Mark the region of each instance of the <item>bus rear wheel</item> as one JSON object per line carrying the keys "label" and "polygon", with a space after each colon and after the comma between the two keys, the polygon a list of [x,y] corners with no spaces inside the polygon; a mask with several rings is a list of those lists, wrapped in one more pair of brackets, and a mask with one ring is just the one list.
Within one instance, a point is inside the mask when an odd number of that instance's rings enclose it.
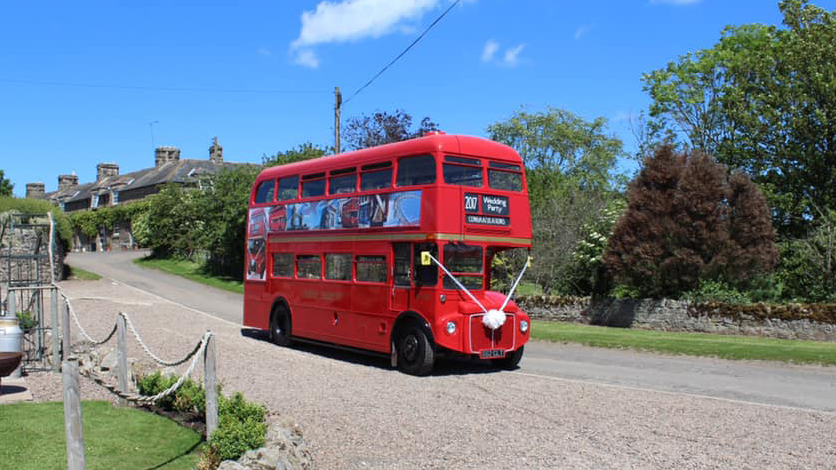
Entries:
{"label": "bus rear wheel", "polygon": [[276,306],[271,314],[270,327],[270,341],[275,344],[281,346],[287,346],[291,343],[290,330],[291,325],[289,312],[282,306]]}
{"label": "bus rear wheel", "polygon": [[398,366],[401,371],[410,375],[423,376],[427,375],[432,371],[434,363],[434,351],[431,343],[426,334],[420,326],[413,322],[405,327],[399,336],[397,342]]}
{"label": "bus rear wheel", "polygon": [[519,347],[521,348],[507,354],[504,358],[498,359],[492,359],[491,362],[495,367],[507,370],[511,370],[516,369],[523,355],[524,351],[524,346]]}

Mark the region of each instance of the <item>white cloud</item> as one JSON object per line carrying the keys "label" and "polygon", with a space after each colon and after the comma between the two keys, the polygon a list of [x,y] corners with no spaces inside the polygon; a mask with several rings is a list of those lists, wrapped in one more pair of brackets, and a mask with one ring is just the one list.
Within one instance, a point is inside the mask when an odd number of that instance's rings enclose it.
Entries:
{"label": "white cloud", "polygon": [[309,68],[318,68],[319,64],[319,61],[315,54],[313,50],[308,49],[298,50],[295,60],[295,63]]}
{"label": "white cloud", "polygon": [[575,32],[574,37],[575,41],[580,39],[591,31],[592,27],[591,25],[582,25],[577,28]]}
{"label": "white cloud", "polygon": [[521,44],[513,48],[506,51],[503,57],[503,64],[509,66],[514,66],[518,64],[520,54],[524,48],[526,44]]}
{"label": "white cloud", "polygon": [[323,1],[318,3],[314,11],[303,11],[301,18],[302,25],[299,37],[290,45],[295,48],[327,43],[351,41],[369,37],[378,38],[393,31],[404,21],[420,19],[424,13],[437,5],[441,0],[345,0],[340,2]]}
{"label": "white cloud", "polygon": [[272,52],[269,49],[262,47],[257,50],[258,55],[262,56],[267,57],[271,56]]}
{"label": "white cloud", "polygon": [[650,0],[650,3],[657,4],[685,5],[694,4],[701,2],[703,0]]}
{"label": "white cloud", "polygon": [[485,44],[481,57],[482,62],[490,62],[499,48],[499,44],[495,41],[489,39]]}

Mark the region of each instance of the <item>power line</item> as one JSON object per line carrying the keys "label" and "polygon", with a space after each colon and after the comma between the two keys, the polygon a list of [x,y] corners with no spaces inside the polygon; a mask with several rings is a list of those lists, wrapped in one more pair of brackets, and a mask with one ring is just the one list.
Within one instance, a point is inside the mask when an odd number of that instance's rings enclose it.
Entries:
{"label": "power line", "polygon": [[443,18],[460,2],[460,0],[456,0],[437,18],[407,47],[389,63],[347,99],[342,104],[347,104],[354,97],[366,88],[392,65],[403,56],[416,44]]}
{"label": "power line", "polygon": [[127,90],[154,91],[187,92],[228,93],[280,94],[301,93],[324,93],[324,92],[312,90],[290,90],[268,89],[246,89],[224,88],[203,88],[181,87],[160,87],[146,86],[116,85],[81,83],[29,80],[4,78],[0,78],[0,82],[22,84],[27,85],[50,86],[86,88],[97,88]]}

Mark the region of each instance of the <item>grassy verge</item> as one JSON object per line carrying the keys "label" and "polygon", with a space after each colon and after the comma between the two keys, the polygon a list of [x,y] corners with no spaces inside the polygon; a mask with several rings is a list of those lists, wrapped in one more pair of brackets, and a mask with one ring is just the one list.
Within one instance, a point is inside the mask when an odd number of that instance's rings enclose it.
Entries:
{"label": "grassy verge", "polygon": [[[199,458],[195,450],[201,441],[201,436],[189,429],[180,426],[168,419],[138,409],[113,407],[108,402],[82,402],[82,411],[86,469],[147,468],[174,470],[194,468]],[[66,460],[63,411],[62,402],[10,404],[0,406],[0,460],[2,467],[19,470],[55,468],[66,468]]]}
{"label": "grassy verge", "polygon": [[143,267],[159,270],[168,273],[184,277],[193,281],[217,288],[236,293],[243,294],[243,283],[239,281],[229,278],[218,277],[205,273],[202,268],[201,264],[186,260],[169,259],[147,258],[140,258],[133,261],[137,264]]}
{"label": "grassy verge", "polygon": [[102,276],[92,272],[87,271],[77,267],[68,266],[69,270],[69,274],[67,277],[68,279],[83,280],[98,280],[102,278]]}
{"label": "grassy verge", "polygon": [[836,366],[836,343],[828,342],[775,339],[746,336],[716,335],[700,333],[672,332],[603,327],[557,322],[534,321],[531,330],[531,338],[541,340],[569,343],[578,343],[590,346],[612,348],[624,348],[672,354],[718,357],[723,359],[779,361],[797,363],[812,363]]}

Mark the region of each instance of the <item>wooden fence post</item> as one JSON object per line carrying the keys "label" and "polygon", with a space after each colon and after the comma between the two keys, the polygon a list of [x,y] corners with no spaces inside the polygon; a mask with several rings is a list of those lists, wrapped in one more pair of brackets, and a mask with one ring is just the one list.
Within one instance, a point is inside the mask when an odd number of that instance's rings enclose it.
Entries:
{"label": "wooden fence post", "polygon": [[85,470],[84,442],[82,428],[82,414],[80,396],[78,358],[72,357],[62,363],[63,387],[64,417],[67,460],[67,470]]}
{"label": "wooden fence post", "polygon": [[52,369],[54,372],[58,372],[60,367],[59,344],[59,334],[58,311],[58,295],[57,288],[53,287],[50,291],[51,311],[52,341]]}
{"label": "wooden fence post", "polygon": [[71,330],[70,325],[70,319],[69,300],[64,298],[62,314],[63,317],[62,322],[62,339],[63,359],[66,360],[71,356],[71,339],[70,334]]}
{"label": "wooden fence post", "polygon": [[207,442],[218,425],[218,395],[216,369],[216,342],[213,334],[208,337],[204,355],[204,385],[206,401],[205,408],[206,434]]}
{"label": "wooden fence post", "polygon": [[[121,314],[117,316],[117,366],[118,390],[123,393],[127,393],[127,356],[126,323],[125,317]],[[121,397],[118,402],[123,406],[127,405],[127,400]]]}

